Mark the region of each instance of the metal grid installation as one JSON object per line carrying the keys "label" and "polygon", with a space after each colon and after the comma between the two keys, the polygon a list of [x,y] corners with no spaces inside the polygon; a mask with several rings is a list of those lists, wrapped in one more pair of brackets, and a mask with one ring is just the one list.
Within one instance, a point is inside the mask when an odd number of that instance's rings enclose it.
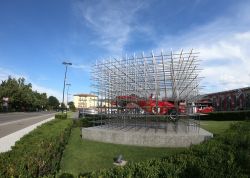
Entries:
{"label": "metal grid installation", "polygon": [[177,53],[171,52],[167,53],[154,54],[153,52],[149,55],[142,54],[138,56],[134,55],[130,57],[118,58],[114,58],[101,61],[97,61],[92,70],[93,87],[95,88],[95,93],[98,97],[97,106],[99,115],[105,120],[101,120],[101,124],[105,123],[105,125],[124,127],[130,125],[152,127],[157,123],[151,121],[157,121],[158,125],[166,118],[174,121],[182,116],[189,116],[193,114],[195,101],[198,95],[200,79],[199,74],[200,70],[199,65],[198,53],[193,51],[185,52],[183,50]]}

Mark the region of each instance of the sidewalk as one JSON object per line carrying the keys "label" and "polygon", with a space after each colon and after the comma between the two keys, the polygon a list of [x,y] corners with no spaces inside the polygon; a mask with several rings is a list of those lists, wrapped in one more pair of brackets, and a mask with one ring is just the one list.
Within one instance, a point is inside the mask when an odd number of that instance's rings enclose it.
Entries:
{"label": "sidewalk", "polygon": [[45,123],[54,119],[54,117],[52,117],[47,119],[32,125],[20,130],[10,134],[1,138],[0,139],[0,152],[5,152],[11,150],[11,147],[15,145],[15,142],[19,140],[26,134],[27,134],[36,128],[44,123]]}

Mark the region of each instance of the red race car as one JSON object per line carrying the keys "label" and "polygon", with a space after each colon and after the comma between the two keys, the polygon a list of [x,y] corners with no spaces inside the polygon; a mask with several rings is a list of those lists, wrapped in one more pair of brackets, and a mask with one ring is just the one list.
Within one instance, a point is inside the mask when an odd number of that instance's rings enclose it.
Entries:
{"label": "red race car", "polygon": [[[157,101],[154,97],[153,99],[152,94],[148,99],[142,98],[140,98],[135,95],[131,95],[127,96],[118,96],[116,97],[116,101],[111,104],[115,105],[128,108],[128,107],[131,108],[131,106],[138,106],[146,112],[144,113],[153,114],[157,114],[164,115],[169,114],[174,111],[176,110],[174,104],[171,102],[164,100],[159,100]],[[183,109],[180,110],[183,111]],[[132,104],[133,103],[135,104]]]}

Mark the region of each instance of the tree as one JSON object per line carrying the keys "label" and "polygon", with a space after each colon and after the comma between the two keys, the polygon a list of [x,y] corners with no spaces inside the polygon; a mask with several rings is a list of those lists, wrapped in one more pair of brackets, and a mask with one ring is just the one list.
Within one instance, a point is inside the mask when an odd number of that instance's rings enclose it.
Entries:
{"label": "tree", "polygon": [[71,111],[75,111],[76,109],[75,104],[74,106],[74,102],[70,101],[72,102],[68,102],[69,108]]}
{"label": "tree", "polygon": [[2,82],[0,86],[0,97],[8,97],[9,99],[9,108],[14,111],[21,111],[26,110],[29,104],[32,104],[32,97],[31,99],[32,93],[32,86],[30,83],[26,85],[25,83],[25,79],[23,78],[16,79],[9,76],[7,80],[3,81]]}
{"label": "tree", "polygon": [[8,107],[10,111],[33,111],[42,110],[46,108],[47,106],[47,94],[45,93],[38,93],[37,91],[33,91],[32,88],[32,84],[30,83],[26,84],[24,78],[15,79],[10,76],[9,76],[7,80],[2,81],[0,85],[0,97],[1,101],[0,102],[2,102],[2,98],[8,98]]}
{"label": "tree", "polygon": [[59,101],[56,97],[52,96],[51,95],[48,99],[48,105],[50,109],[58,109],[59,105],[60,105]]}
{"label": "tree", "polygon": [[33,107],[35,107],[36,110],[43,110],[47,108],[48,104],[47,94],[45,93],[38,93],[36,90],[34,93],[33,91],[33,96],[34,100]]}
{"label": "tree", "polygon": [[61,106],[61,110],[63,110],[61,111],[66,110],[66,106],[62,101]]}

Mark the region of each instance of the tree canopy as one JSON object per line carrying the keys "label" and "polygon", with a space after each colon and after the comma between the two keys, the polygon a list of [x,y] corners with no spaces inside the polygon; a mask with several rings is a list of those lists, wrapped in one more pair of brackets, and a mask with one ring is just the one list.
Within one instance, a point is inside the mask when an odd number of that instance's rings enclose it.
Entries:
{"label": "tree canopy", "polygon": [[32,84],[30,83],[26,84],[24,78],[20,78],[16,79],[9,76],[7,80],[2,81],[0,85],[0,104],[4,107],[4,103],[3,98],[8,98],[7,104],[9,112],[10,111],[34,111],[43,110],[47,109],[49,105],[47,95],[46,93],[41,93],[32,90]]}
{"label": "tree canopy", "polygon": [[57,109],[58,108],[60,104],[59,100],[55,97],[54,96],[50,96],[48,99],[48,104],[51,109]]}
{"label": "tree canopy", "polygon": [[69,108],[71,111],[75,111],[76,109],[76,108],[73,101],[69,102],[68,101]]}

